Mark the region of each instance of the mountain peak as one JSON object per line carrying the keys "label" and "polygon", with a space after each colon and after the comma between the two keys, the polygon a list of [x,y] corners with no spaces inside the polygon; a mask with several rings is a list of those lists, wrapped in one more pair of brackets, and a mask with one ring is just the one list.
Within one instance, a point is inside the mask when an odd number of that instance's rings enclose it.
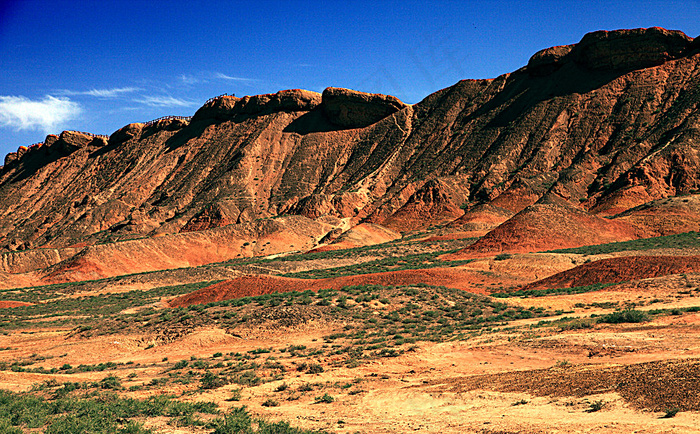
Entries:
{"label": "mountain peak", "polygon": [[619,71],[639,69],[660,65],[667,61],[683,57],[694,52],[698,44],[691,38],[680,31],[674,30],[668,30],[658,27],[626,29],[608,31],[603,30],[587,33],[577,44],[547,48],[536,53],[531,57],[527,68],[531,75],[546,75],[558,69],[567,62],[573,62],[585,69],[592,70],[614,70]]}

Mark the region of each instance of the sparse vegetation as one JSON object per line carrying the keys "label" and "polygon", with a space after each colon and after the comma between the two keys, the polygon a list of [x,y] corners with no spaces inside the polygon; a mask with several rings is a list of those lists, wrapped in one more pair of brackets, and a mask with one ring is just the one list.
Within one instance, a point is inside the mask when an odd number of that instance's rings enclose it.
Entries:
{"label": "sparse vegetation", "polygon": [[588,412],[597,412],[603,409],[605,405],[605,402],[601,400],[597,400],[591,403],[590,402],[590,406]]}
{"label": "sparse vegetation", "polygon": [[671,418],[675,417],[680,410],[679,408],[675,407],[667,409],[666,409],[662,418]]}
{"label": "sparse vegetation", "polygon": [[[461,432],[644,431],[653,417],[678,419],[653,422],[651,429],[687,430],[700,406],[700,338],[697,333],[700,308],[700,232],[537,252],[562,246],[697,228],[699,193],[696,128],[698,41],[656,28],[587,34],[580,45],[540,50],[522,70],[490,80],[465,80],[410,107],[388,96],[360,97],[352,91],[330,89],[322,95],[300,90],[240,99],[226,94],[211,100],[192,118],[163,119],[129,126],[110,137],[74,139],[71,132],[7,156],[0,191],[4,203],[0,287],[25,282],[53,282],[163,267],[177,268],[85,281],[0,290],[0,375],[13,392],[0,390],[0,434],[307,433],[283,421],[272,423],[255,415],[264,414],[331,431]],[[427,47],[435,54],[453,41],[428,33]],[[464,237],[489,230],[474,249],[463,250],[477,239]],[[390,242],[346,249],[342,246],[396,238]],[[641,200],[677,194],[636,207]],[[559,288],[535,290],[557,280]],[[159,15],[140,9],[146,20]],[[584,284],[619,279],[628,282]]]}
{"label": "sparse vegetation", "polygon": [[[80,287],[72,285],[40,287],[36,294],[26,294],[27,299],[34,297],[52,305],[63,317],[51,315],[45,306],[0,310],[0,322],[19,328],[44,324],[70,326],[74,336],[85,338],[129,330],[148,336],[140,348],[159,347],[167,338],[164,331],[186,334],[199,326],[215,323],[233,333],[250,327],[275,328],[314,318],[347,325],[323,336],[316,345],[257,346],[238,353],[212,352],[210,356],[194,355],[188,360],[159,357],[162,375],[149,378],[121,372],[133,368],[129,364],[109,362],[88,365],[54,364],[51,369],[40,366],[46,360],[38,356],[0,364],[0,369],[24,372],[72,374],[95,371],[109,373],[100,382],[39,385],[35,387],[55,400],[80,394],[105,393],[145,390],[166,390],[170,384],[183,385],[186,394],[196,394],[234,384],[240,386],[229,392],[228,401],[246,401],[251,398],[243,390],[270,382],[284,380],[290,371],[303,375],[320,375],[335,367],[356,367],[375,359],[391,359],[413,351],[421,341],[441,342],[482,338],[498,330],[508,330],[513,320],[545,317],[564,314],[540,308],[527,308],[499,301],[500,297],[535,297],[592,292],[610,286],[606,284],[544,290],[498,292],[489,297],[449,288],[422,284],[394,286],[370,285],[350,286],[339,289],[268,294],[178,308],[154,309],[147,306],[160,298],[193,291],[211,282],[77,298],[88,306],[82,311],[82,305],[50,292],[56,290],[70,294]],[[565,317],[532,325],[531,329],[551,333],[555,330],[576,330],[595,327],[599,323],[640,322],[656,315],[675,315],[698,311],[700,307],[686,307],[642,312],[629,308],[604,315],[571,318]],[[282,402],[301,400],[319,404],[334,402],[336,398],[329,387],[351,396],[365,392],[351,383],[337,385],[309,382],[291,388],[285,381],[270,390],[276,394],[264,397],[256,403],[264,407],[277,407]],[[447,249],[428,254],[411,254],[369,261],[356,265],[311,271],[297,277],[325,276],[415,268],[428,268],[445,265],[436,256],[455,249]],[[240,414],[233,410],[234,418],[230,414],[217,419],[196,414],[174,417],[174,424],[208,427],[216,432],[230,432]],[[125,432],[150,432],[136,420],[125,419],[117,428]],[[578,303],[577,308],[618,308],[618,303]],[[563,373],[576,368],[565,359],[554,364]],[[348,251],[324,252],[325,257],[348,257]],[[589,411],[599,411],[604,404],[593,402]],[[511,254],[500,254],[495,260],[508,260]],[[362,251],[378,253],[384,250],[374,247]],[[272,261],[246,259],[248,264]],[[319,357],[332,358],[332,362],[320,362]],[[248,415],[252,427],[257,427],[255,420]],[[520,400],[514,406],[527,404],[528,400]],[[295,261],[306,261],[306,257],[298,256]],[[693,290],[688,288],[686,296],[693,296]],[[279,258],[278,263],[293,261]],[[394,249],[400,244],[382,247]],[[127,308],[135,313],[123,314]],[[16,428],[8,424],[7,432]],[[378,380],[390,377],[381,374]]]}
{"label": "sparse vegetation", "polygon": [[616,324],[621,323],[639,323],[647,321],[649,319],[649,315],[646,312],[632,309],[624,309],[626,310],[617,311],[603,316],[598,319],[599,322],[606,323]]}
{"label": "sparse vegetation", "polygon": [[328,278],[361,274],[368,274],[402,270],[423,269],[442,267],[454,267],[472,262],[472,260],[442,261],[436,258],[443,254],[456,252],[458,249],[402,256],[403,257],[389,257],[378,260],[361,263],[355,265],[313,270],[308,271],[284,274],[285,277],[305,278],[310,279]]}
{"label": "sparse vegetation", "polygon": [[315,403],[331,403],[335,401],[335,398],[327,393],[321,396],[317,397],[316,396]]}
{"label": "sparse vegetation", "polygon": [[132,419],[137,418],[162,416],[171,418],[174,423],[185,426],[206,425],[201,418],[205,416],[219,414],[216,404],[206,402],[188,403],[177,401],[171,397],[162,395],[145,400],[122,398],[112,392],[96,392],[82,398],[62,395],[54,399],[46,399],[37,395],[16,393],[0,390],[0,427],[4,427],[6,432],[22,433],[26,429],[32,430],[43,429],[48,434],[69,434],[81,432],[90,433],[96,432],[105,433],[152,433],[152,430],[144,428],[143,423]]}
{"label": "sparse vegetation", "polygon": [[673,248],[677,249],[700,248],[700,233],[696,232],[689,232],[680,234],[618,242],[573,248],[548,250],[549,253],[573,253],[587,255],[609,254],[610,253],[626,251],[641,251],[655,249],[668,249]]}
{"label": "sparse vegetation", "polygon": [[495,256],[494,260],[499,261],[510,259],[512,256],[511,254],[507,253],[502,253]]}
{"label": "sparse vegetation", "polygon": [[500,292],[492,293],[491,296],[499,298],[518,297],[526,298],[527,297],[542,297],[550,295],[577,294],[598,291],[613,285],[620,284],[619,283],[608,283],[588,285],[575,287],[561,288],[538,289],[532,290],[519,290],[511,292]]}

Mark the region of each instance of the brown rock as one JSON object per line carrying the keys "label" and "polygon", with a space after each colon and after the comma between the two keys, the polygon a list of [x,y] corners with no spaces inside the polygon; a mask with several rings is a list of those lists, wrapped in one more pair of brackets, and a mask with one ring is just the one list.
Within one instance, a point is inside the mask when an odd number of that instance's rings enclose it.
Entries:
{"label": "brown rock", "polygon": [[416,230],[436,224],[443,224],[448,223],[462,216],[464,212],[459,206],[452,201],[444,186],[435,180],[431,180],[409,197],[408,201],[391,216],[382,223],[392,229],[401,231]]}
{"label": "brown rock", "polygon": [[381,94],[371,94],[340,88],[329,87],[323,91],[323,111],[329,121],[344,128],[361,128],[372,124],[408,106],[395,97]]}
{"label": "brown rock", "polygon": [[57,141],[58,141],[59,137],[59,136],[52,134],[48,134],[50,135],[47,135],[44,141],[44,145],[46,146],[50,146]]}
{"label": "brown rock", "polygon": [[392,241],[401,238],[401,234],[385,227],[370,223],[362,223],[344,232],[336,230],[334,230],[325,235],[320,244],[327,244],[313,249],[308,253],[352,248],[383,243]]}
{"label": "brown rock", "polygon": [[309,111],[321,104],[321,95],[315,92],[297,89],[279,91],[274,94],[269,94],[250,96],[239,98],[232,96],[223,96],[215,99],[206,104],[195,113],[192,120],[197,121],[208,119],[220,121],[232,119],[239,115],[262,115],[282,111],[294,112],[299,111]]}
{"label": "brown rock", "polygon": [[526,208],[491,231],[472,245],[455,254],[458,258],[465,255],[492,255],[499,252],[536,252],[559,248],[577,247],[639,238],[645,234],[634,226],[624,222],[612,221],[591,215],[554,195],[548,195],[533,205]]}
{"label": "brown rock", "polygon": [[234,204],[226,203],[216,203],[207,207],[200,213],[188,221],[188,222],[179,232],[186,232],[199,231],[229,225],[237,222],[241,213]]}
{"label": "brown rock", "polygon": [[574,47],[573,45],[566,45],[564,46],[557,46],[541,50],[533,55],[528,62],[527,69],[528,73],[533,76],[543,76],[548,75],[559,69],[568,58],[567,57]]}
{"label": "brown rock", "polygon": [[521,289],[528,290],[541,290],[555,288],[569,288],[596,284],[615,283],[638,279],[651,278],[680,273],[695,273],[700,272],[700,256],[630,256],[628,257],[611,258],[590,262],[556,274],[549,277],[532,283]]}
{"label": "brown rock", "polygon": [[700,37],[695,37],[697,38],[694,38],[690,45],[688,47],[688,54],[692,54],[700,50]]}
{"label": "brown rock", "polygon": [[139,136],[144,127],[144,123],[132,123],[123,127],[112,134],[109,138],[109,144],[116,144],[123,143]]}
{"label": "brown rock", "polygon": [[248,114],[252,115],[266,113],[271,113],[279,111],[309,111],[318,106],[321,102],[321,95],[315,92],[298,89],[279,91],[274,94],[268,94],[244,97],[236,104],[240,113]]}
{"label": "brown rock", "polygon": [[93,137],[84,133],[73,131],[63,131],[60,135],[57,141],[54,143],[53,148],[58,150],[63,155],[69,155],[77,150],[88,146],[93,141]]}
{"label": "brown rock", "polygon": [[16,161],[17,161],[18,157],[17,152],[11,152],[7,154],[4,159],[4,166],[7,166]]}
{"label": "brown rock", "polygon": [[628,70],[644,68],[659,65],[667,61],[682,56],[690,46],[692,39],[680,31],[672,31],[656,27],[652,28],[593,32],[584,36],[571,52],[574,61],[585,68],[596,70]]}

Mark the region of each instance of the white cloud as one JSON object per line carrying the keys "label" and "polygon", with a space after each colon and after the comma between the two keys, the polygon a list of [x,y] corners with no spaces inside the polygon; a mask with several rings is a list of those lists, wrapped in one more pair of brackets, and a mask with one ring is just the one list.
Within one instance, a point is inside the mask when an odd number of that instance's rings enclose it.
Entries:
{"label": "white cloud", "polygon": [[191,75],[182,74],[179,79],[186,85],[194,85],[200,83],[204,81]]}
{"label": "white cloud", "polygon": [[113,98],[125,93],[131,93],[136,92],[141,90],[140,88],[130,87],[125,87],[123,88],[101,89],[93,89],[85,92],[82,94],[103,98]]}
{"label": "white cloud", "polygon": [[32,100],[23,96],[0,96],[0,125],[20,130],[31,129],[41,130],[46,134],[54,132],[67,121],[76,119],[82,112],[81,105],[66,98],[59,98],[48,95],[41,100]]}
{"label": "white cloud", "polygon": [[258,81],[259,80],[248,78],[240,77],[236,77],[227,75],[220,72],[217,72],[214,74],[214,78],[219,79],[242,82],[243,83],[254,83]]}
{"label": "white cloud", "polygon": [[168,96],[148,96],[134,101],[140,103],[150,106],[157,107],[189,107],[197,104],[194,102]]}
{"label": "white cloud", "polygon": [[91,96],[99,98],[115,98],[123,94],[137,92],[142,90],[141,88],[133,87],[121,87],[123,88],[100,89],[93,89],[86,91],[77,91],[63,90],[59,91],[60,94],[65,95],[82,95]]}

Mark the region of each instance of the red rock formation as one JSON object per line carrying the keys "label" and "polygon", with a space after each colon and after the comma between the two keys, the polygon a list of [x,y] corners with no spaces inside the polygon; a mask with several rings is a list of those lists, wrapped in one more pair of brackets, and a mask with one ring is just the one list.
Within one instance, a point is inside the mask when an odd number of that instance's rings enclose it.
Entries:
{"label": "red rock formation", "polygon": [[339,88],[330,88],[325,89],[322,96],[322,106],[324,114],[332,123],[345,128],[361,128],[372,124],[406,107],[407,106],[395,97],[379,94],[370,94]]}
{"label": "red rock formation", "polygon": [[469,283],[484,277],[477,272],[454,268],[436,268],[423,270],[407,270],[323,279],[301,279],[271,276],[243,276],[239,278],[221,282],[175,298],[168,303],[172,307],[184,307],[195,304],[201,304],[250,296],[255,296],[279,292],[302,291],[310,290],[315,292],[321,289],[339,289],[346,286],[367,285],[381,285],[385,286],[418,284],[420,283],[445,286],[460,289],[465,289],[475,293],[486,294],[485,290]]}
{"label": "red rock formation", "polygon": [[569,288],[604,283],[615,283],[640,279],[657,277],[679,273],[700,272],[700,256],[634,256],[628,257],[610,258],[587,263],[530,284],[521,289],[528,290],[539,290],[557,288]]}
{"label": "red rock formation", "polygon": [[[450,193],[439,183],[434,181],[430,181],[410,196],[405,204],[383,222],[384,225],[392,229],[400,231],[406,231],[415,230],[437,224],[446,224],[462,216],[464,212],[453,200]],[[462,196],[459,199],[455,198],[456,202],[461,202],[466,199]]]}
{"label": "red rock formation", "polygon": [[362,223],[345,232],[339,230],[329,233],[325,238],[321,240],[321,246],[313,249],[308,253],[323,251],[339,250],[389,242],[401,238],[401,234],[387,228],[377,225],[369,223]]}
{"label": "red rock formation", "polygon": [[30,303],[17,301],[1,300],[0,301],[0,308],[12,308],[26,306],[30,306],[34,304]]}
{"label": "red rock formation", "polygon": [[628,223],[611,220],[591,215],[556,196],[550,195],[520,212],[488,233],[476,242],[450,257],[494,255],[499,252],[533,252],[559,248],[568,248],[634,239],[647,235],[643,231]]}
{"label": "red rock formation", "polygon": [[[697,42],[680,33],[656,28],[590,33],[574,46],[550,48],[535,54],[526,68],[488,80],[466,80],[434,93],[410,107],[392,97],[331,88],[320,94],[299,89],[241,98],[226,95],[209,101],[189,119],[129,124],[106,139],[72,131],[48,137],[43,146],[9,154],[0,173],[0,250],[85,245],[198,230],[287,214],[299,214],[313,219],[333,216],[357,225],[363,221],[406,229],[408,220],[419,221],[419,226],[444,223],[464,216],[458,208],[466,204],[473,213],[486,203],[516,214],[532,207],[502,227],[539,227],[524,220],[549,214],[542,222],[556,223],[557,206],[538,201],[545,194],[559,196],[569,203],[564,214],[571,223],[588,227],[577,243],[638,235],[619,222],[593,218],[585,212],[614,214],[650,201],[700,190],[698,139],[700,87],[700,50]],[[540,248],[522,235],[500,243],[492,235],[487,238],[494,248]],[[571,238],[552,236],[551,241],[569,242]]]}

